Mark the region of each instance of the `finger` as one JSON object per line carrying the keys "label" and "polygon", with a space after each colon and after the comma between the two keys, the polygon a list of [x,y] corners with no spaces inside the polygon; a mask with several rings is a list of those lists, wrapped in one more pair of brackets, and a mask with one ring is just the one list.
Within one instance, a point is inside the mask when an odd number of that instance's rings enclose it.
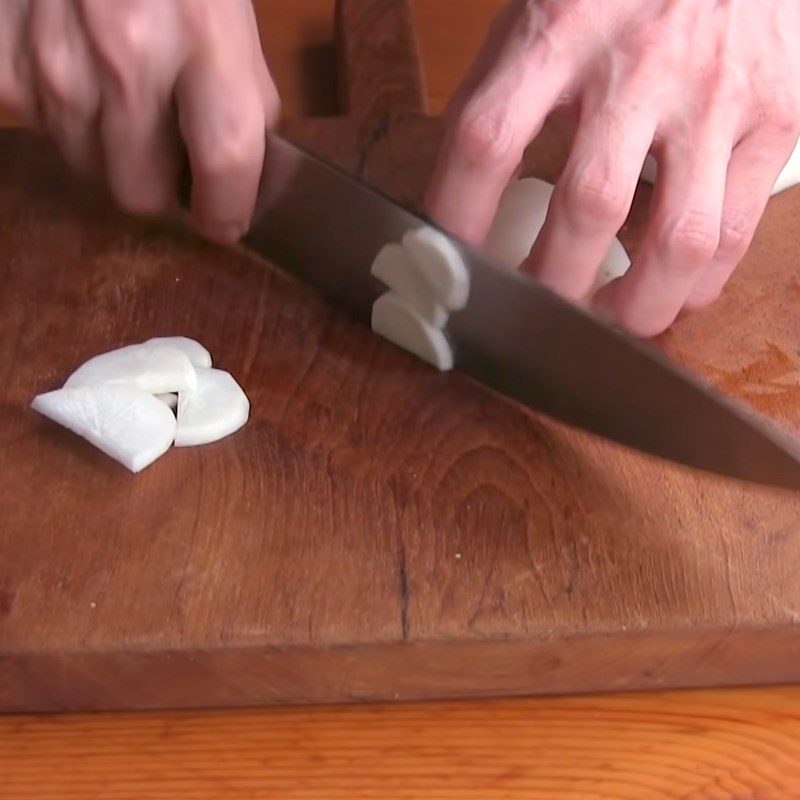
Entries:
{"label": "finger", "polygon": [[452,97],[445,111],[444,118],[448,123],[458,114],[474,91],[478,88],[485,78],[497,64],[504,52],[506,41],[511,34],[519,14],[518,3],[511,2],[505,5],[494,17],[479,51]]}
{"label": "finger", "polygon": [[656,113],[636,98],[628,102],[616,97],[599,111],[589,107],[584,110],[565,169],[555,188],[545,222],[529,257],[521,268],[534,274],[546,285],[563,296],[576,300],[585,296],[592,287],[597,270],[605,257],[613,239],[626,219],[631,207],[643,161],[652,143],[656,127]]}
{"label": "finger", "polygon": [[686,310],[697,310],[708,306],[717,299],[735,269],[749,248],[778,176],[794,148],[796,138],[795,134],[774,136],[757,130],[744,138],[734,149],[727,171],[727,185],[722,214],[719,245],[711,263],[703,270],[685,304]]}
{"label": "finger", "polygon": [[566,92],[579,66],[561,41],[563,35],[556,29],[541,35],[536,4],[518,3],[515,7],[517,15],[499,53],[481,80],[472,79],[475,85],[448,122],[442,148],[426,198],[426,209],[433,220],[464,240],[477,244],[484,239],[493,219],[502,193],[530,141],[536,136],[548,114]]}
{"label": "finger", "polygon": [[651,218],[640,249],[629,272],[598,295],[597,304],[609,310],[623,327],[638,336],[649,337],[663,332],[676,318],[702,271],[712,259],[718,245],[727,170],[734,136],[725,132],[725,126],[716,126],[712,131],[700,133],[683,145],[667,139],[661,150]]}
{"label": "finger", "polygon": [[176,90],[180,129],[189,155],[192,177],[192,212],[199,228],[209,236],[224,241],[235,241],[246,231],[253,211],[264,158],[267,117],[263,93],[264,89],[249,63],[242,64],[238,59],[228,59],[223,63],[207,58],[197,58],[188,63],[179,78]]}
{"label": "finger", "polygon": [[29,125],[38,123],[36,97],[33,82],[32,70],[28,54],[27,15],[28,5],[27,0],[4,0],[0,17],[0,109],[10,112]]}
{"label": "finger", "polygon": [[82,24],[87,33],[93,60],[100,78],[101,107],[99,114],[99,132],[107,181],[113,194],[122,207],[133,213],[149,215],[167,211],[175,202],[177,175],[177,132],[171,109],[171,91],[180,63],[177,4],[145,0],[134,2],[109,3],[104,0],[83,0],[79,5]]}
{"label": "finger", "polygon": [[270,129],[277,125],[280,115],[281,103],[278,91],[267,66],[263,52],[255,11],[251,4],[247,4],[246,9],[249,14],[249,25],[251,33],[251,62],[261,97],[265,115],[266,128]]}
{"label": "finger", "polygon": [[95,172],[99,166],[99,146],[96,123],[100,100],[100,89],[95,76],[88,45],[73,4],[67,0],[32,0],[30,8],[29,36],[30,40],[31,67],[37,88],[39,123],[56,142],[67,161],[76,170],[85,174]]}
{"label": "finger", "polygon": [[175,119],[166,97],[154,93],[141,96],[137,103],[131,103],[129,98],[109,88],[104,94],[100,126],[107,179],[114,196],[123,208],[134,214],[155,215],[172,209],[176,202],[179,159],[179,141]]}

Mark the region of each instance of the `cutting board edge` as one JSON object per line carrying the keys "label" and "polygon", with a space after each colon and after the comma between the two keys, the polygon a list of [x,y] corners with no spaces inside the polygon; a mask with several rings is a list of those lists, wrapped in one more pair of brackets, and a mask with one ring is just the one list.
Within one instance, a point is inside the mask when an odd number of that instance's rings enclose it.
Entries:
{"label": "cutting board edge", "polygon": [[[446,700],[474,697],[525,696],[756,685],[776,685],[800,682],[800,626],[786,624],[777,638],[775,628],[743,627],[672,631],[636,631],[619,641],[604,634],[591,634],[566,640],[414,641],[328,646],[239,647],[234,649],[139,652],[0,654],[0,713],[84,711],[325,704],[355,702]],[[665,665],[664,652],[674,654]]]}

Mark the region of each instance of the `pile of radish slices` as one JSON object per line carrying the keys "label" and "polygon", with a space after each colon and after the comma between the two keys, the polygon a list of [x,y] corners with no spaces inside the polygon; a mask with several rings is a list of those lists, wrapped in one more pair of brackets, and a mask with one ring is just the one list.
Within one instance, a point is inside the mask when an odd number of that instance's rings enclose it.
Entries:
{"label": "pile of radish slices", "polygon": [[150,465],[172,446],[193,446],[213,442],[231,434],[243,426],[249,417],[250,403],[242,389],[229,373],[213,368],[210,353],[200,343],[185,337],[163,337],[111,351],[90,359],[72,374],[61,389],[38,395],[31,404],[35,410],[79,435],[135,473]]}
{"label": "pile of radish slices", "polygon": [[443,371],[452,369],[453,363],[452,349],[443,331],[451,312],[466,306],[469,290],[469,275],[461,256],[446,236],[429,226],[407,231],[400,243],[391,243],[383,247],[374,261],[370,272],[389,288],[372,306],[372,327],[373,331]]}
{"label": "pile of radish slices", "polygon": [[[466,307],[470,285],[469,273],[459,252],[445,235],[429,226],[407,231],[400,243],[390,243],[382,248],[372,264],[371,273],[389,289],[375,301],[372,311],[372,330],[441,370],[450,370],[453,366],[452,348],[444,332],[451,313]],[[527,258],[545,222],[554,186],[538,178],[526,178],[512,182],[504,192],[491,228],[483,246],[484,251],[499,266],[514,270]],[[599,269],[593,286],[585,299],[587,304],[599,289],[625,274],[631,263],[620,241],[614,238]]]}

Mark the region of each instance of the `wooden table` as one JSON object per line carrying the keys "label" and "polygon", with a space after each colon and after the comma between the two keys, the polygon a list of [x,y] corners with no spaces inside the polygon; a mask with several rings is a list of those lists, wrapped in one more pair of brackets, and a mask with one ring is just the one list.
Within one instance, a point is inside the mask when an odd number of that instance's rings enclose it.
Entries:
{"label": "wooden table", "polygon": [[[800,688],[629,696],[384,707],[254,711],[250,712],[15,718],[0,719],[0,799],[63,798],[118,800],[125,798],[359,798],[504,798],[592,800],[601,798],[723,800],[746,798],[785,800],[800,798]],[[320,0],[261,0],[258,4],[264,43],[289,116],[332,110],[332,87],[319,77],[330,73],[331,4]],[[466,65],[498,0],[461,0],[457,21],[452,18],[454,4],[415,0],[432,110],[440,109]]]}

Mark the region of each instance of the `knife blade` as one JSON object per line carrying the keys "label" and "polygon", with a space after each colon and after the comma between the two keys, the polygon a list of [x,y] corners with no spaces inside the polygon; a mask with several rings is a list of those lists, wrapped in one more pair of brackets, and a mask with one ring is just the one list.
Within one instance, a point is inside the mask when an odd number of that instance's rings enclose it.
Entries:
{"label": "knife blade", "polygon": [[[496,391],[563,422],[644,453],[704,471],[740,480],[800,490],[800,442],[769,420],[667,360],[661,353],[552,293],[533,278],[497,267],[475,248],[449,237],[462,255],[470,275],[470,298],[464,310],[451,314],[446,331],[454,349],[454,367]],[[407,230],[431,224],[386,196],[276,134],[270,132],[256,210],[243,243],[315,287],[333,301],[344,304],[358,318],[369,325],[372,304],[385,289],[369,272],[375,256],[386,243],[400,240]]]}

